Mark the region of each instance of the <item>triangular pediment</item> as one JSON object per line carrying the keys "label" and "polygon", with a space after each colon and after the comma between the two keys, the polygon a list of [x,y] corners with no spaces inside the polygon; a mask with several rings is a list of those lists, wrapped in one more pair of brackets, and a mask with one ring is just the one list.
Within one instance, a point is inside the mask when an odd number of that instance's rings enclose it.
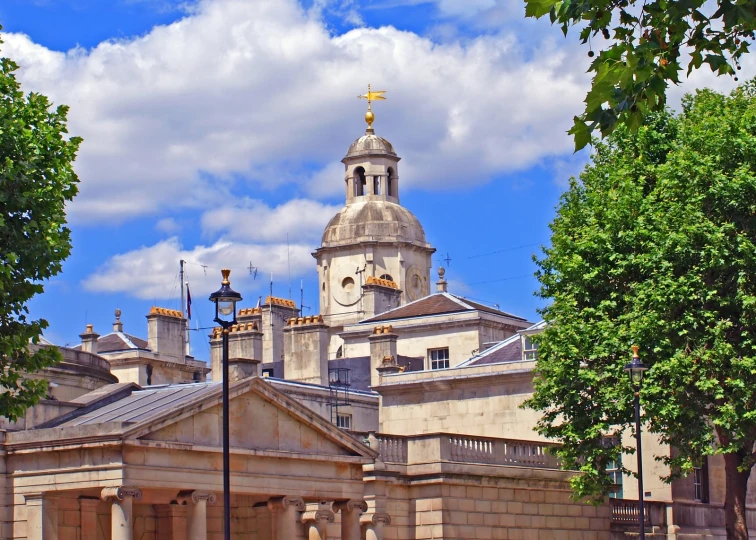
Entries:
{"label": "triangular pediment", "polygon": [[[333,456],[348,456],[372,458],[374,452],[315,413],[282,393],[260,378],[252,378],[232,385],[230,396],[230,448],[249,450]],[[222,446],[222,410],[220,384],[218,390],[211,395],[206,394],[194,402],[184,403],[179,409],[135,426],[131,430],[131,436],[141,440],[183,444],[206,448]]]}

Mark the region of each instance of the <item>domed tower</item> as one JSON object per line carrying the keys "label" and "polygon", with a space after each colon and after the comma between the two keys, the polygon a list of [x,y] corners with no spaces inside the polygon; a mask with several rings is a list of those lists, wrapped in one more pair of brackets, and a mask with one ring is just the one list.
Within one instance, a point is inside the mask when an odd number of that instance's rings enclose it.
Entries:
{"label": "domed tower", "polygon": [[365,134],[352,143],[342,161],[345,165],[346,206],[328,223],[323,235],[321,247],[312,254],[318,261],[320,296],[320,310],[329,325],[336,330],[341,327],[425,296],[429,293],[431,257],[435,250],[427,241],[421,224],[411,212],[399,204],[399,158],[390,142],[375,134],[372,124],[374,118],[370,105],[372,99],[383,99],[378,93],[368,91],[368,97],[367,128]]}

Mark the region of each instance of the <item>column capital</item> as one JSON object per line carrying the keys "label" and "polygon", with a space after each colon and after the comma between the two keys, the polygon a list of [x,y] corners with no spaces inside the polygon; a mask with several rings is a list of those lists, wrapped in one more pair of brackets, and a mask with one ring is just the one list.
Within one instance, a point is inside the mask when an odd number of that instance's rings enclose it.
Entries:
{"label": "column capital", "polygon": [[216,501],[216,497],[215,493],[207,491],[191,491],[187,490],[179,492],[177,499],[181,502],[192,502],[193,504],[197,504],[202,501],[209,502],[207,503],[214,504]]}
{"label": "column capital", "polygon": [[376,525],[380,523],[387,525],[391,525],[391,517],[386,513],[377,512],[370,514],[363,514],[360,520],[361,524],[371,524]]}
{"label": "column capital", "polygon": [[112,500],[123,501],[126,497],[130,497],[138,501],[142,499],[142,491],[136,487],[126,486],[121,486],[117,487],[107,487],[102,489],[100,498],[105,501]]}
{"label": "column capital", "polygon": [[294,506],[296,510],[301,512],[305,511],[305,503],[301,498],[289,497],[284,496],[282,497],[274,497],[269,499],[266,506],[273,512],[286,509],[290,506]]}
{"label": "column capital", "polygon": [[334,512],[329,510],[319,509],[315,510],[307,511],[303,512],[300,519],[301,523],[305,524],[309,522],[320,523],[332,523],[335,521],[335,517]]}
{"label": "column capital", "polygon": [[338,501],[334,503],[333,508],[334,512],[348,512],[359,511],[361,514],[367,511],[368,507],[366,502],[362,500],[349,500],[347,501]]}

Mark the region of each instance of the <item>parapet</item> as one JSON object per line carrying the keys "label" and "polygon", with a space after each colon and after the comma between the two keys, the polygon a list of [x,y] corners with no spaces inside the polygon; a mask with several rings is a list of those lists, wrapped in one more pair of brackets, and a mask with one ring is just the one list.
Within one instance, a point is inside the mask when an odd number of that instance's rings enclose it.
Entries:
{"label": "parapet", "polygon": [[155,315],[161,315],[170,317],[179,318],[179,319],[183,318],[181,311],[164,308],[160,307],[152,306],[148,315],[148,316]]}
{"label": "parapet", "polygon": [[398,289],[398,286],[396,282],[390,280],[374,277],[376,276],[368,276],[366,281],[366,285],[375,285],[388,288],[394,289]]}

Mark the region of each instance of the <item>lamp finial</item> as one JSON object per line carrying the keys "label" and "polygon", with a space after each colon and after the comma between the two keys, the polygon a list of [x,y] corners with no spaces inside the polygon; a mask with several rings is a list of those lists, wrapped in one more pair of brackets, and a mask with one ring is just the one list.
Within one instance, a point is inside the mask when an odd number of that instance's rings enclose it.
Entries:
{"label": "lamp finial", "polygon": [[639,347],[638,345],[633,345],[631,348],[633,352],[633,358],[639,358],[639,353],[638,355]]}
{"label": "lamp finial", "polygon": [[230,285],[229,277],[231,270],[229,269],[222,269],[221,272],[223,279],[222,284],[225,285]]}

